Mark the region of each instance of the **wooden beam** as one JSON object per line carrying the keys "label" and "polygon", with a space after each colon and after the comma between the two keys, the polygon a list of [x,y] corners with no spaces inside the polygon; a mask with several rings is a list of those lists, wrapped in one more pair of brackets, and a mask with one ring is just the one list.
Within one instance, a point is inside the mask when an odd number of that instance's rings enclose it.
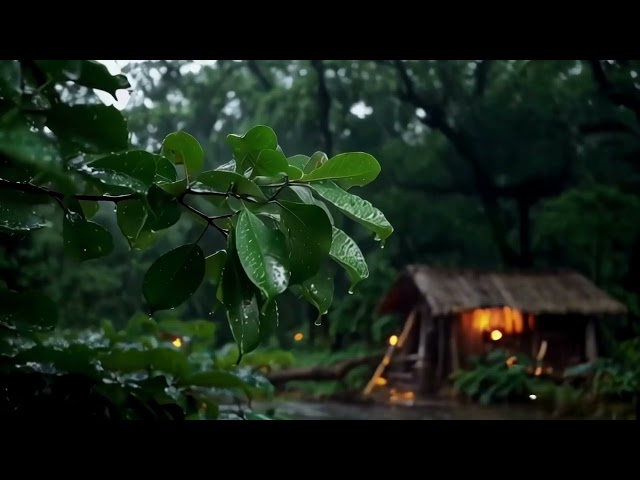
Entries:
{"label": "wooden beam", "polygon": [[456,371],[460,369],[460,362],[458,344],[458,336],[459,322],[461,321],[460,316],[456,315],[455,317],[451,319],[450,338],[451,367],[452,371]]}
{"label": "wooden beam", "polygon": [[585,353],[588,361],[592,362],[596,360],[598,355],[596,329],[595,319],[591,318],[587,322],[585,329]]}
{"label": "wooden beam", "polygon": [[444,374],[445,352],[446,345],[445,330],[445,317],[440,317],[437,322],[438,330],[438,346],[437,373],[437,377],[439,382],[443,380]]}
{"label": "wooden beam", "polygon": [[421,307],[419,338],[418,358],[415,367],[417,378],[417,386],[419,393],[423,394],[427,393],[430,387],[430,368],[428,354],[428,338],[432,324],[432,320],[426,306]]}
{"label": "wooden beam", "polygon": [[405,324],[396,344],[397,345],[390,345],[382,360],[376,369],[372,377],[363,391],[363,395],[369,395],[372,391],[377,381],[382,375],[387,366],[391,363],[391,359],[395,351],[403,346],[415,322],[416,311],[413,309],[407,318]]}

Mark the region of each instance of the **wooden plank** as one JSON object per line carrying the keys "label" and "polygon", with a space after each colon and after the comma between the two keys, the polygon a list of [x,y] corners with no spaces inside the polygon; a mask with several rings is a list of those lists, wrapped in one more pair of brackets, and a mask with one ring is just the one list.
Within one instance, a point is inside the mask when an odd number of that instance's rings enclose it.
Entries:
{"label": "wooden plank", "polygon": [[438,344],[437,361],[437,365],[436,369],[438,381],[441,381],[444,375],[445,349],[446,342],[445,333],[445,318],[441,316],[438,320]]}
{"label": "wooden plank", "polygon": [[396,345],[390,345],[382,360],[376,369],[372,377],[363,391],[363,395],[369,395],[372,391],[377,381],[383,374],[387,366],[391,363],[391,359],[395,351],[403,346],[415,322],[416,311],[414,308],[409,315]]}
{"label": "wooden plank", "polygon": [[461,320],[459,316],[455,316],[451,321],[450,335],[451,367],[452,371],[456,371],[460,369],[460,362],[458,344],[458,335],[459,323]]}

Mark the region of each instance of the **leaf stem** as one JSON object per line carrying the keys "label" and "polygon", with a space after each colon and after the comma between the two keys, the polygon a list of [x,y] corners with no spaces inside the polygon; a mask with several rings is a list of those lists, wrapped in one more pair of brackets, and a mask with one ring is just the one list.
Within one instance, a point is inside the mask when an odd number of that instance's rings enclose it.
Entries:
{"label": "leaf stem", "polygon": [[215,216],[209,216],[206,214],[188,204],[184,201],[184,197],[187,192],[185,192],[178,198],[178,202],[183,206],[189,211],[207,221],[208,225],[206,226],[212,226],[216,229],[226,238],[228,235],[228,231],[218,226],[214,221],[218,220],[232,217],[236,213],[230,214],[226,214]]}
{"label": "leaf stem", "polygon": [[285,180],[279,187],[276,191],[268,200],[268,202],[275,200],[282,190],[290,184],[289,179],[289,178],[285,176]]}

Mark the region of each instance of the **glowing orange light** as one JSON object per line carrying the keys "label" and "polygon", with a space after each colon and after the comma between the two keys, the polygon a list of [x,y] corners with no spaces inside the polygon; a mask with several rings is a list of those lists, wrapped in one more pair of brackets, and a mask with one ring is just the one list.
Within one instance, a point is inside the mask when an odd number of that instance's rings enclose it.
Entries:
{"label": "glowing orange light", "polygon": [[517,363],[517,358],[514,356],[510,356],[506,361],[507,366],[511,367]]}
{"label": "glowing orange light", "polygon": [[376,379],[376,385],[378,385],[383,386],[387,384],[387,380],[385,378],[381,377],[380,377]]}
{"label": "glowing orange light", "polygon": [[493,330],[492,332],[491,330],[490,336],[493,341],[497,341],[501,339],[503,335],[501,331],[497,330]]}
{"label": "glowing orange light", "polygon": [[172,343],[175,347],[179,347],[178,348],[182,346],[182,342],[180,338],[177,338],[173,340]]}
{"label": "glowing orange light", "polygon": [[299,332],[294,335],[294,340],[297,341],[301,341],[304,337],[302,333]]}
{"label": "glowing orange light", "polygon": [[393,346],[395,346],[398,342],[398,337],[395,335],[391,335],[389,339],[389,344]]}

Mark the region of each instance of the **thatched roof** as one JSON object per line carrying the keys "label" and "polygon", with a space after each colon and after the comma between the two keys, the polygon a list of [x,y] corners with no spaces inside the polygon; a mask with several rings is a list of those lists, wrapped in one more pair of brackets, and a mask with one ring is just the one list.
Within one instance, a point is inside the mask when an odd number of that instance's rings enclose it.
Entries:
{"label": "thatched roof", "polygon": [[626,312],[626,307],[590,282],[587,278],[575,272],[539,273],[508,272],[442,269],[419,265],[411,265],[405,269],[378,307],[378,313],[405,312],[410,309],[423,297],[434,316],[460,312],[472,309],[509,306],[527,313],[540,314],[583,314],[587,315],[610,314],[622,314]]}

